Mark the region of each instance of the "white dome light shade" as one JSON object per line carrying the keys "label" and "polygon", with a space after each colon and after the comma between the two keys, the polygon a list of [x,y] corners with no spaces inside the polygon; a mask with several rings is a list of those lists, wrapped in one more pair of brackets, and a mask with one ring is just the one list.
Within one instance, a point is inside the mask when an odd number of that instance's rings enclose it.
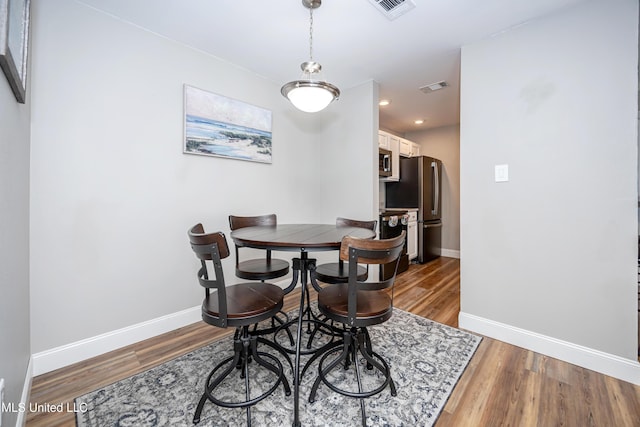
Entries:
{"label": "white dome light shade", "polygon": [[308,8],[310,17],[309,46],[309,60],[302,63],[300,67],[303,72],[302,79],[289,82],[282,86],[281,91],[282,95],[288,99],[296,108],[304,112],[313,113],[320,111],[327,107],[331,102],[339,98],[340,92],[337,87],[318,78],[313,81],[312,76],[317,76],[323,67],[317,62],[313,61],[313,10],[321,5],[322,0],[302,0],[304,7]]}
{"label": "white dome light shade", "polygon": [[308,80],[299,80],[290,82],[284,85],[281,90],[282,95],[289,99],[292,104],[297,108],[302,111],[310,113],[314,113],[323,110],[333,101],[339,98],[340,92],[338,88],[328,83]]}

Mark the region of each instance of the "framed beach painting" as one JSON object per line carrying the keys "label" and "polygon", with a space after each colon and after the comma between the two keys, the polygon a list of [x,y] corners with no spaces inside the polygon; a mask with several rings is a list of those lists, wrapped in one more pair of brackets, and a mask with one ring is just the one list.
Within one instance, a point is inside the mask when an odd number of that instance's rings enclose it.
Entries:
{"label": "framed beach painting", "polygon": [[265,109],[230,98],[199,89],[185,84],[184,89],[184,153],[235,159],[266,163],[272,163],[272,114],[270,110]]}

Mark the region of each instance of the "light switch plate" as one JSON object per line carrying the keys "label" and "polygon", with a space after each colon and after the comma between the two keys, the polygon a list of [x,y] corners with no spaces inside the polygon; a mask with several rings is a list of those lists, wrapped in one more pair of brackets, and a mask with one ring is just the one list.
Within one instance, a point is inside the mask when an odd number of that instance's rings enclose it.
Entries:
{"label": "light switch plate", "polygon": [[508,172],[508,164],[502,164],[500,165],[495,165],[495,182],[505,182],[509,181]]}

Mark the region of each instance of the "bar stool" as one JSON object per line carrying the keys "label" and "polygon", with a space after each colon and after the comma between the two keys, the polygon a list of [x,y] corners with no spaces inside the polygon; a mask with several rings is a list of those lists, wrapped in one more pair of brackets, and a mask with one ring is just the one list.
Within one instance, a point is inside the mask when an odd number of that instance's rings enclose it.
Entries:
{"label": "bar stool", "polygon": [[[349,263],[344,261],[338,256],[338,262],[328,263],[317,265],[315,271],[315,280],[311,281],[316,290],[320,290],[320,286],[317,281],[329,284],[336,284],[347,283],[349,279]],[[365,228],[369,229],[375,232],[377,224],[376,220],[367,221],[338,217],[336,220],[336,226],[347,226]],[[357,277],[358,281],[366,281],[368,277],[368,266],[357,265]],[[327,333],[327,328],[322,327],[320,323],[316,323],[313,330],[310,335],[307,344],[307,348],[311,348],[313,340],[321,328]],[[329,333],[337,334],[340,336],[341,332],[334,331]],[[323,320],[327,320],[325,317]]]}
{"label": "bar stool", "polygon": [[[272,258],[270,250],[266,250],[266,257],[251,259],[241,261],[239,254],[239,246],[235,244],[236,266],[235,273],[237,277],[247,280],[270,280],[288,275],[289,269],[289,262],[281,259]],[[241,216],[229,215],[229,219],[230,229],[233,231],[241,228],[255,226],[275,226],[277,223],[277,218],[275,214],[257,216]]]}
{"label": "bar stool", "polygon": [[[340,258],[349,262],[348,283],[322,287],[318,292],[318,307],[321,313],[329,319],[344,325],[343,337],[315,353],[304,366],[302,376],[315,360],[319,359],[317,376],[313,384],[309,397],[309,402],[313,403],[321,382],[335,392],[346,396],[360,399],[362,425],[366,427],[366,416],[364,399],[379,393],[389,386],[392,397],[397,395],[396,389],[387,363],[382,356],[373,351],[372,340],[366,327],[385,323],[393,314],[393,295],[392,288],[395,281],[395,272],[389,279],[373,282],[365,282],[358,279],[357,268],[359,264],[378,264],[395,263],[397,269],[398,261],[404,246],[406,232],[403,230],[401,235],[390,239],[378,240],[360,239],[348,236],[343,238],[340,251]],[[358,392],[347,390],[333,383],[329,375],[335,369],[342,366],[346,371],[352,364],[355,370]],[[377,369],[384,379],[378,386],[367,390],[363,389],[361,378],[360,366],[357,359],[360,355],[364,359],[369,370]],[[340,350],[340,354],[325,365],[329,357]],[[312,271],[310,276],[315,277],[316,273]]]}
{"label": "bar stool", "polygon": [[[241,283],[226,287],[221,260],[229,256],[229,250],[225,235],[221,232],[205,233],[202,224],[197,224],[188,231],[191,246],[201,264],[198,274],[198,280],[201,286],[205,288],[205,297],[201,309],[203,322],[220,328],[235,327],[233,355],[225,359],[215,366],[206,379],[204,392],[197,406],[193,420],[194,425],[199,423],[206,400],[220,406],[230,408],[246,408],[248,426],[252,425],[250,408],[273,393],[282,382],[286,396],[291,394],[289,383],[284,375],[283,366],[278,358],[270,354],[258,350],[258,343],[267,345],[278,351],[292,365],[289,356],[278,346],[260,336],[261,332],[256,330],[250,331],[249,326],[274,316],[281,310],[283,305],[284,291],[278,286],[263,282]],[[214,391],[235,370],[241,371],[237,382],[244,383],[245,399],[237,401],[223,400],[219,397],[214,396]],[[265,391],[257,397],[252,397],[250,391],[249,364],[252,360],[260,366],[272,372],[274,377],[273,384],[264,386]]]}
{"label": "bar stool", "polygon": [[[271,280],[288,275],[290,266],[288,261],[271,257],[271,250],[266,250],[266,256],[263,258],[257,258],[240,261],[240,247],[234,244],[236,265],[235,273],[237,277],[247,280],[261,280],[259,281]],[[229,223],[231,231],[242,228],[256,226],[276,226],[278,217],[274,214],[266,214],[268,215],[250,216],[242,216],[228,215]],[[282,325],[288,322],[288,317],[286,313],[280,311],[273,316],[271,322],[271,331],[276,331],[276,324]],[[287,327],[286,332],[291,343],[293,343],[293,336]],[[283,319],[278,316],[282,315]]]}

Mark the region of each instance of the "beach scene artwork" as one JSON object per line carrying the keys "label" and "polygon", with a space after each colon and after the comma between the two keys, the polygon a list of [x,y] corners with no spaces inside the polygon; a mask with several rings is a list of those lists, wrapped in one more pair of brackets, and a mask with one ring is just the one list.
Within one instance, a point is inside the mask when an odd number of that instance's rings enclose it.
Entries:
{"label": "beach scene artwork", "polygon": [[272,116],[271,111],[233,99],[199,89],[185,84],[184,89],[185,104],[184,145],[184,153],[228,158],[267,163],[272,163],[272,134],[271,130]]}

